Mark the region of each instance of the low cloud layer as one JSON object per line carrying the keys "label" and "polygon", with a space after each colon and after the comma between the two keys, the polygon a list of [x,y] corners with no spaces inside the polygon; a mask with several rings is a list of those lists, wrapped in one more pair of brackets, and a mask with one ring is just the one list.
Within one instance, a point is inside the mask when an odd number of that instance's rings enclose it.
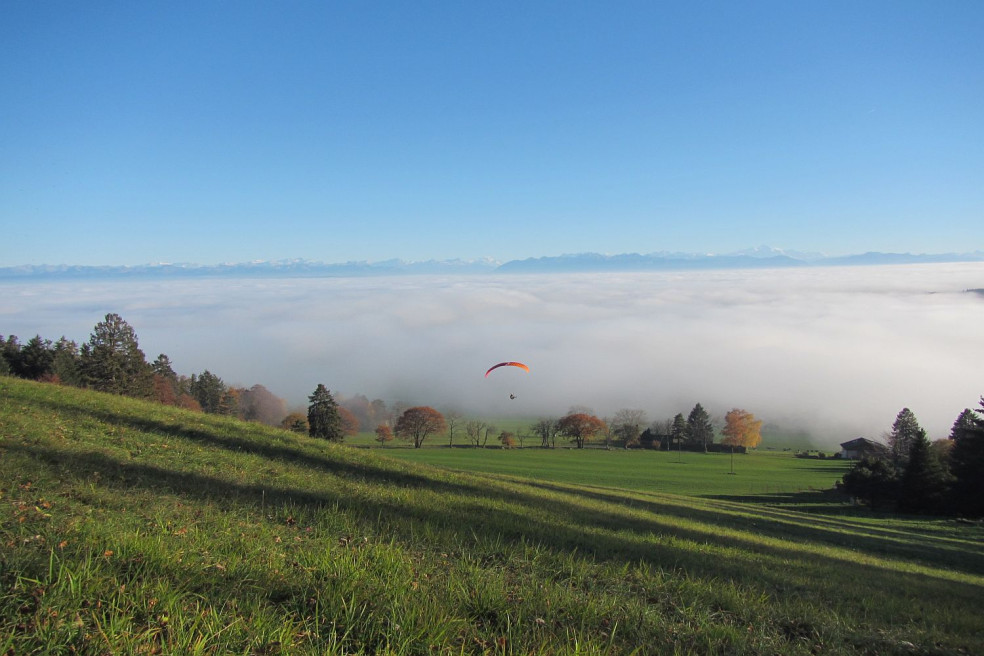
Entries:
{"label": "low cloud layer", "polygon": [[[132,325],[149,360],[166,352],[180,374],[210,370],[232,385],[260,384],[300,406],[319,382],[345,396],[356,394],[487,415],[561,416],[573,405],[588,406],[601,416],[623,408],[640,408],[653,420],[687,412],[699,401],[717,417],[739,406],[786,430],[805,429],[826,446],[861,435],[877,437],[888,430],[901,407],[910,407],[933,438],[944,437],[962,408],[975,407],[984,388],[981,364],[984,360],[984,296],[964,290],[984,287],[984,264],[974,264],[669,273],[369,278],[36,282],[0,283],[0,334],[84,340],[107,312],[117,312]],[[532,370],[501,369],[485,380],[486,367],[503,360],[524,360]]]}

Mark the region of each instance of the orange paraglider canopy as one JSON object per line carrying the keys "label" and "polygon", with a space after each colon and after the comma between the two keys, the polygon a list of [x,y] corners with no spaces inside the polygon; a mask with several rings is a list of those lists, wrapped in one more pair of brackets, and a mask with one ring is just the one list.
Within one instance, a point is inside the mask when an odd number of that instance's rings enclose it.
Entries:
{"label": "orange paraglider canopy", "polygon": [[491,372],[496,369],[500,367],[508,366],[517,367],[529,372],[529,367],[521,362],[510,361],[508,362],[503,362],[495,365],[489,368],[485,373],[485,377],[488,377]]}

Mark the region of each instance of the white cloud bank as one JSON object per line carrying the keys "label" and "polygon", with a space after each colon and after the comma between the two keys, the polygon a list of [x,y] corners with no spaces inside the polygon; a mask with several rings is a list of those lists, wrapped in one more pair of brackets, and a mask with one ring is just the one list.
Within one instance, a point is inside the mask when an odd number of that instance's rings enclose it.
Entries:
{"label": "white cloud bank", "polygon": [[[743,407],[769,423],[808,430],[827,445],[862,435],[877,437],[889,428],[901,407],[910,407],[933,438],[945,436],[961,409],[975,406],[984,389],[984,296],[964,290],[984,287],[984,263],[874,267],[564,275],[286,279],[215,279],[126,281],[24,282],[0,284],[0,333],[27,339],[37,333],[51,340],[63,335],[82,343],[107,312],[117,312],[132,325],[149,360],[166,352],[180,374],[210,370],[232,385],[262,384],[300,406],[319,382],[340,394],[449,407],[485,415],[560,416],[572,405],[587,405],[603,416],[622,408],[641,408],[654,420],[685,413],[698,401],[720,418],[730,407]],[[485,368],[504,359],[528,362],[531,373],[501,369],[485,380]]]}

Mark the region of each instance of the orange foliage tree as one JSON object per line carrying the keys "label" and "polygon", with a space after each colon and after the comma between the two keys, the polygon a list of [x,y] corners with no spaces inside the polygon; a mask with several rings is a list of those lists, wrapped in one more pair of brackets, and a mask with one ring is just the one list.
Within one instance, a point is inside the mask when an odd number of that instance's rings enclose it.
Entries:
{"label": "orange foliage tree", "polygon": [[338,406],[338,412],[341,423],[343,434],[347,436],[353,436],[359,434],[360,422],[352,412],[343,406]]}
{"label": "orange foliage tree", "polygon": [[394,438],[392,431],[388,425],[384,424],[381,424],[375,428],[376,440],[382,447],[386,443],[393,440]]}
{"label": "orange foliage tree", "polygon": [[415,448],[420,448],[423,442],[429,435],[441,432],[447,428],[443,415],[432,407],[424,406],[410,408],[404,411],[397,421],[394,432],[398,437],[410,440]]}
{"label": "orange foliage tree", "polygon": [[559,420],[557,426],[557,432],[573,441],[579,449],[583,448],[586,441],[590,441],[594,436],[604,431],[606,427],[604,422],[596,416],[581,412],[577,412],[566,415]]}
{"label": "orange foliage tree", "polygon": [[725,426],[722,432],[725,436],[721,443],[732,446],[743,446],[749,448],[756,448],[761,443],[761,429],[763,422],[756,419],[754,415],[742,409],[734,408],[725,415]]}

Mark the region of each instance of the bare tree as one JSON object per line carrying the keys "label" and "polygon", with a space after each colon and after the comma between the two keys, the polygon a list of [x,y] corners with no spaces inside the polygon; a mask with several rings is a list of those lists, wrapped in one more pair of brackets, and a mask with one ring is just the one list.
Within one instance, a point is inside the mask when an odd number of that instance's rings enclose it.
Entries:
{"label": "bare tree", "polygon": [[611,430],[622,441],[625,448],[636,444],[646,422],[646,415],[643,410],[635,409],[621,409],[616,412],[614,417],[611,422],[613,426]]}
{"label": "bare tree", "polygon": [[555,438],[557,430],[557,420],[549,418],[541,418],[530,427],[531,433],[541,438],[541,447],[546,448],[551,447],[551,442]]}
{"label": "bare tree", "polygon": [[460,426],[462,416],[460,412],[454,409],[446,409],[443,413],[445,420],[449,441],[449,447],[453,446],[453,441],[455,428]]}

